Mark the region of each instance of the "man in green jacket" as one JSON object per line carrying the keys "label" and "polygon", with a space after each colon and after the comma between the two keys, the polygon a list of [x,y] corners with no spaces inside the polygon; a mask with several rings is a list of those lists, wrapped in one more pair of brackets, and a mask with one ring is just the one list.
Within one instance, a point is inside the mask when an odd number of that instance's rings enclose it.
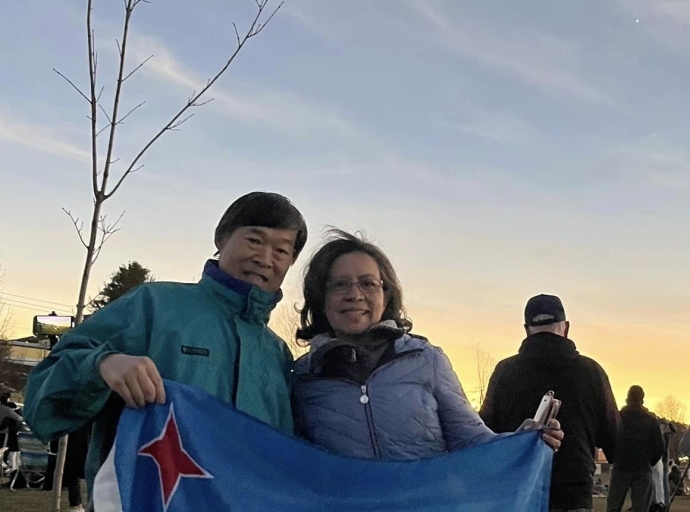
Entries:
{"label": "man in green jacket", "polygon": [[144,284],[104,308],[64,336],[46,358],[31,373],[27,386],[25,419],[36,435],[47,442],[93,422],[92,435],[86,467],[86,477],[90,496],[95,475],[112,447],[118,420],[124,406],[139,408],[149,403],[165,403],[164,378],[200,388],[288,435],[293,431],[289,386],[289,374],[292,358],[286,344],[267,327],[270,314],[282,297],[280,289],[285,276],[306,243],[307,229],[302,215],[287,198],[273,193],[253,192],[238,199],[227,209],[214,232],[218,259],[207,261],[200,283],[194,284],[157,282]]}

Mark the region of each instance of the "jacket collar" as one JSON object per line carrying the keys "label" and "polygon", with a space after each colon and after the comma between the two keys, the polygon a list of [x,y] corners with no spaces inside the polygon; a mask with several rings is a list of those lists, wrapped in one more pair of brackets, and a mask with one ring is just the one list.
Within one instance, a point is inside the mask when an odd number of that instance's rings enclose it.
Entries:
{"label": "jacket collar", "polygon": [[248,320],[264,324],[268,322],[271,313],[283,296],[281,291],[275,292],[267,292],[251,284],[233,277],[220,269],[216,260],[209,260],[205,265],[201,280],[200,285],[222,299],[228,306],[231,311],[238,312]]}
{"label": "jacket collar", "polygon": [[551,333],[543,332],[529,336],[523,341],[519,351],[519,355],[524,358],[536,360],[546,363],[566,363],[578,358],[579,354],[573,341],[567,338]]}
{"label": "jacket collar", "polygon": [[649,414],[649,410],[641,404],[637,403],[628,403],[621,409],[621,413],[629,412],[641,414]]}
{"label": "jacket collar", "polygon": [[[332,333],[324,333],[316,336],[309,342],[310,348],[308,353],[300,357],[295,363],[294,368],[294,372],[298,374],[313,373],[317,373],[320,368],[320,363],[327,352],[337,347],[352,344],[352,342],[338,340],[336,336]],[[425,339],[409,335],[392,320],[385,320],[371,327],[363,336],[373,336],[390,337],[395,340],[394,345],[394,349],[396,354],[423,348],[429,342]]]}

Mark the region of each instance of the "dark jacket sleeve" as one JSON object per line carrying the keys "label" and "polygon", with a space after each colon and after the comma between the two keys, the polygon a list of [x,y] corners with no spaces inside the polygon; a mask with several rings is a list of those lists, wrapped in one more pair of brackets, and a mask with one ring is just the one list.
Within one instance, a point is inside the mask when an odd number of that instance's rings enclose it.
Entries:
{"label": "dark jacket sleeve", "polygon": [[609,463],[614,463],[616,458],[616,447],[622,429],[622,425],[620,416],[608,377],[603,368],[594,362],[598,374],[599,386],[601,393],[599,408],[597,416],[597,421],[596,438],[595,442],[596,446],[602,449]]}
{"label": "dark jacket sleeve", "polygon": [[650,465],[653,466],[660,460],[664,453],[665,449],[665,444],[661,430],[656,419],[650,420],[649,431],[651,450],[651,456]]}
{"label": "dark jacket sleeve", "polygon": [[491,376],[489,381],[484,399],[479,412],[480,416],[488,427],[495,432],[501,432],[506,431],[501,421],[500,414],[499,391],[501,387],[501,383],[503,372],[503,364],[499,363]]}
{"label": "dark jacket sleeve", "polygon": [[2,404],[0,404],[0,425],[2,425],[5,420],[11,421],[15,423],[20,426],[23,421],[22,417],[15,412],[9,407]]}

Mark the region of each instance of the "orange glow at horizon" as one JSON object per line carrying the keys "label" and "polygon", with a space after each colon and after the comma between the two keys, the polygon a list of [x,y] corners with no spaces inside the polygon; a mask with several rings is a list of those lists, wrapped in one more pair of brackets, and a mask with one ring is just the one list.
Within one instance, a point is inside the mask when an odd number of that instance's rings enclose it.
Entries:
{"label": "orange glow at horizon", "polygon": [[[580,353],[596,360],[608,374],[619,409],[624,405],[628,388],[634,384],[641,385],[646,391],[645,405],[653,412],[660,400],[670,394],[681,400],[690,409],[690,380],[686,379],[687,371],[685,362],[690,359],[690,351],[681,332],[670,325],[664,331],[657,326],[629,324],[616,325],[600,319],[582,320],[570,314],[569,303],[564,300],[571,323],[571,336]],[[441,347],[448,356],[470,401],[476,406],[479,398],[477,368],[473,344],[477,343],[492,355],[496,362],[516,354],[525,335],[521,322],[522,307],[516,304],[514,309],[502,304],[494,313],[484,308],[475,310],[459,307],[456,313],[420,306],[417,301],[408,308],[414,323],[413,332],[428,337],[431,343]],[[49,310],[40,312],[21,309],[13,309],[14,337],[31,336],[31,322],[34,314],[47,314]],[[54,300],[67,301],[61,296],[55,296]],[[292,297],[285,299],[294,302]]]}

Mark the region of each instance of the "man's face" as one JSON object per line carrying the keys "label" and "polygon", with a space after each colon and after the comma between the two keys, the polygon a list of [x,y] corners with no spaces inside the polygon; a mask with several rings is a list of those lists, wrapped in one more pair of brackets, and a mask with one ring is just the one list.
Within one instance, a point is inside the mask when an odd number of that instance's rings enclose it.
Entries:
{"label": "man's face", "polygon": [[275,292],[279,290],[288,270],[295,260],[294,251],[297,230],[247,226],[236,229],[219,249],[219,267],[234,278],[250,283],[266,291]]}

